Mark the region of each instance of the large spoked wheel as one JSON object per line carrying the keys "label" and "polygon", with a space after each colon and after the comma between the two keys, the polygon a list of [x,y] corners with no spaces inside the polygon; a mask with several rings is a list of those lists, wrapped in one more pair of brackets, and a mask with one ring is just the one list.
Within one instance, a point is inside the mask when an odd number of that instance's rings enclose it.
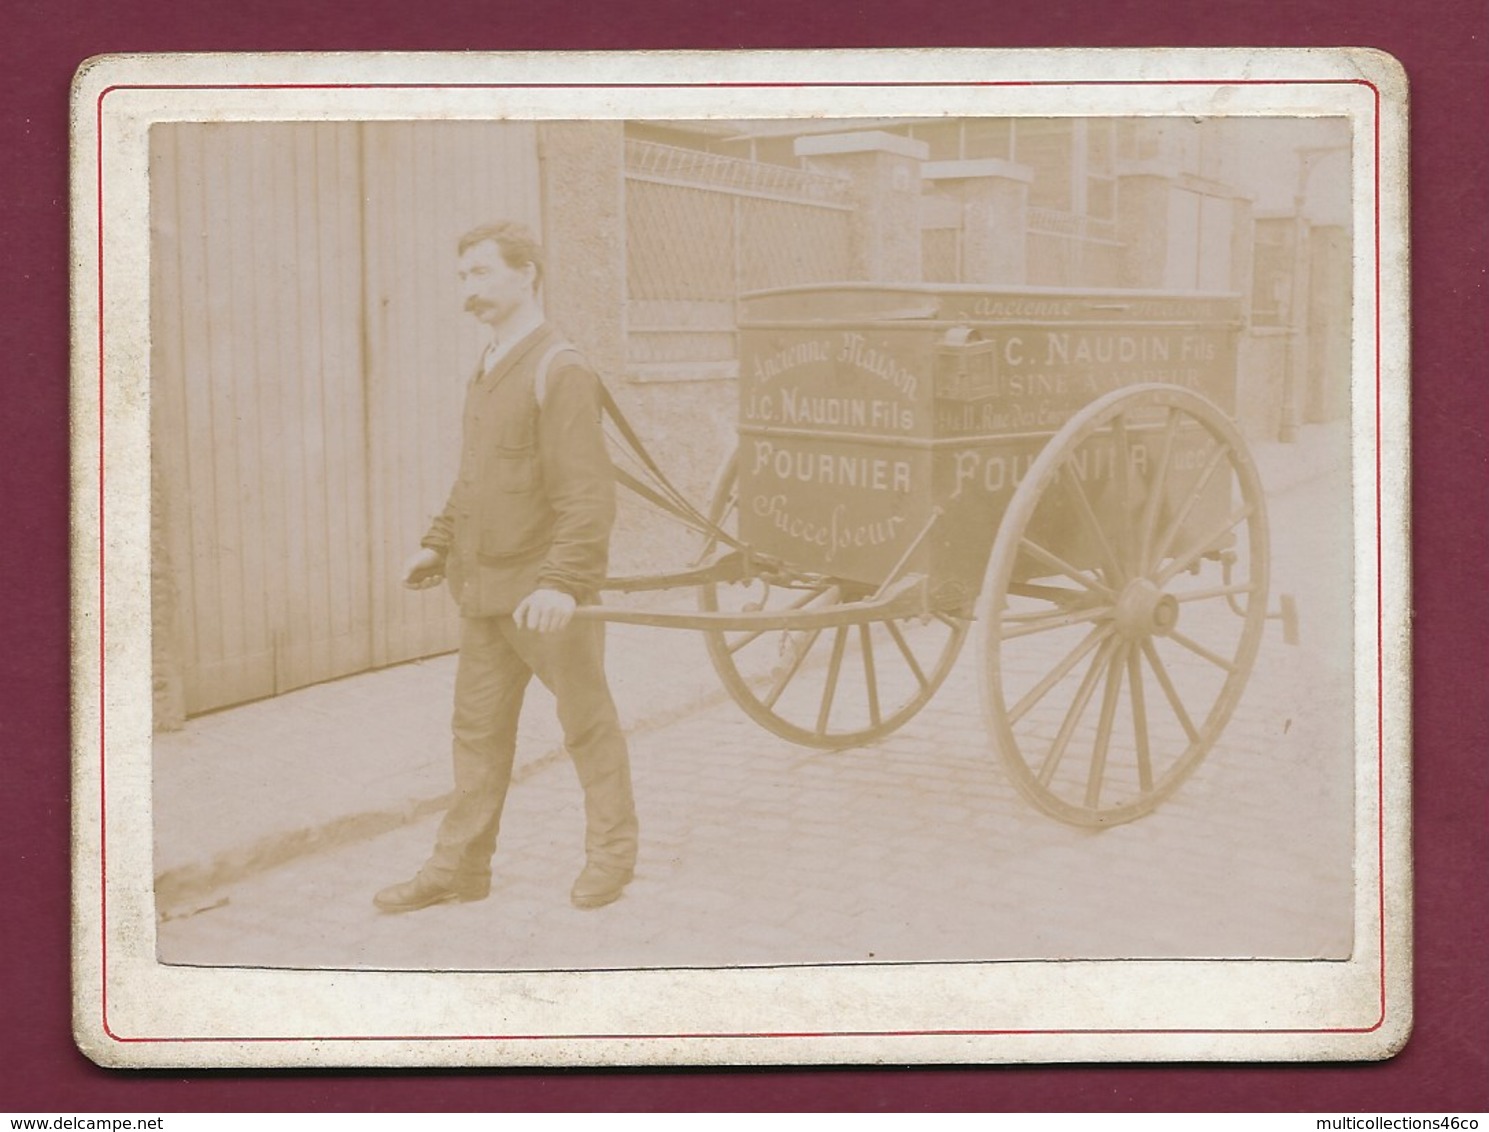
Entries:
{"label": "large spoked wheel", "polygon": [[1258,475],[1237,430],[1213,403],[1181,388],[1151,385],[1124,388],[1092,402],[1053,437],[1025,474],[1004,516],[990,558],[982,608],[985,706],[990,732],[1017,787],[1042,811],[1073,824],[1099,826],[1125,822],[1147,813],[1181,784],[1213,745],[1238,703],[1254,662],[1265,620],[1269,552],[1264,499]]}
{"label": "large spoked wheel", "polygon": [[[865,619],[839,627],[811,630],[704,631],[708,652],[725,688],[746,713],[769,731],[803,745],[834,750],[869,743],[894,732],[927,704],[950,672],[967,633],[968,620],[947,613],[933,613],[923,617]],[[700,605],[705,611],[820,610],[869,598],[873,588],[824,577],[780,577],[729,584],[706,584],[700,588]],[[709,518],[726,531],[737,532],[739,501],[737,462],[732,458],[720,472],[713,493]]]}

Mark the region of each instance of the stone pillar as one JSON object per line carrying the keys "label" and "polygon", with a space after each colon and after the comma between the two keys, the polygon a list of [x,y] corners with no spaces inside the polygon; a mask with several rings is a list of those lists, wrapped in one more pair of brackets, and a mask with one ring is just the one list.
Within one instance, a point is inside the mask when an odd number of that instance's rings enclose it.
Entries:
{"label": "stone pillar", "polygon": [[1230,289],[1241,297],[1241,328],[1237,334],[1237,386],[1234,416],[1248,439],[1268,439],[1276,431],[1268,424],[1267,409],[1269,403],[1267,370],[1268,344],[1260,340],[1252,322],[1254,291],[1256,232],[1253,201],[1240,195],[1232,198],[1232,219],[1230,249]]}
{"label": "stone pillar", "polygon": [[1342,418],[1348,415],[1353,288],[1350,231],[1346,225],[1315,225],[1310,232],[1310,285],[1307,394],[1303,420],[1313,423]]}
{"label": "stone pillar", "polygon": [[1177,168],[1159,159],[1118,165],[1118,183],[1117,238],[1123,245],[1118,283],[1123,288],[1160,289],[1165,286],[1168,255],[1171,195],[1178,178]]}
{"label": "stone pillar", "polygon": [[582,350],[601,375],[613,382],[620,379],[625,367],[625,250],[626,238],[623,124],[619,121],[563,121],[537,124],[546,266],[543,294],[546,315]]}
{"label": "stone pillar", "polygon": [[1285,377],[1282,420],[1278,440],[1290,443],[1296,440],[1298,426],[1303,418],[1303,409],[1307,388],[1309,346],[1310,296],[1310,226],[1307,219],[1298,214],[1293,223],[1292,250],[1292,267],[1293,279],[1288,317],[1289,345],[1288,365]]}
{"label": "stone pillar", "polygon": [[1243,324],[1250,325],[1252,311],[1255,250],[1255,226],[1253,202],[1250,198],[1238,195],[1232,199],[1231,256],[1231,276],[1230,289],[1241,296]]}
{"label": "stone pillar", "polygon": [[926,162],[920,171],[923,179],[937,181],[942,189],[963,204],[962,255],[962,280],[969,283],[1020,284],[1027,281],[1028,187],[1034,176],[1032,168],[999,159]]}
{"label": "stone pillar", "polygon": [[925,143],[879,130],[852,133],[804,136],[794,141],[796,155],[806,158],[809,169],[846,178],[851,182],[850,198],[854,206],[852,264],[855,279],[894,283],[920,281],[922,274],[920,219],[921,165],[930,150]]}

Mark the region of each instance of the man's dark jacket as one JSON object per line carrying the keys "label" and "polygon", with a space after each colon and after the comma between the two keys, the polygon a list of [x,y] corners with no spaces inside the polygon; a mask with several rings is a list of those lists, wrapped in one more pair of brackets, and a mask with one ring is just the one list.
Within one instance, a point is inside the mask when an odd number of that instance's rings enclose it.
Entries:
{"label": "man's dark jacket", "polygon": [[[615,516],[614,474],[602,439],[600,382],[575,351],[550,352],[562,340],[546,322],[519,342],[489,370],[473,379],[466,395],[459,473],[446,505],[421,543],[445,556],[445,572],[463,617],[510,614],[536,587],[566,591],[582,603],[595,600],[606,575],[609,539]],[[539,406],[539,366],[549,360]]]}

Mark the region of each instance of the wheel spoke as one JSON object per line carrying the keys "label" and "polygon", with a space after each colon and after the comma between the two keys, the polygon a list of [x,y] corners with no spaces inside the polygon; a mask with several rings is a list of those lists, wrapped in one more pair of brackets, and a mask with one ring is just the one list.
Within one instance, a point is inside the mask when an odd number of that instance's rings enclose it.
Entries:
{"label": "wheel spoke", "polygon": [[1187,636],[1175,630],[1168,634],[1169,638],[1195,654],[1227,672],[1233,672],[1235,665]]}
{"label": "wheel spoke", "polygon": [[1159,509],[1166,494],[1167,478],[1174,440],[1179,422],[1179,415],[1176,409],[1170,407],[1164,429],[1161,452],[1152,479],[1139,527],[1138,538],[1138,561],[1136,565],[1139,572],[1145,574],[1155,563],[1149,556],[1149,542],[1152,537]]}
{"label": "wheel spoke", "polygon": [[843,625],[836,629],[824,693],[815,731],[820,735],[825,735],[842,663],[849,626]]}
{"label": "wheel spoke", "polygon": [[1008,719],[1011,724],[1016,722],[1033,707],[1090,652],[1115,632],[1111,625],[1097,625],[1092,628],[1083,641],[1068,653],[1035,687],[1031,689],[1008,711]]}
{"label": "wheel spoke", "polygon": [[1115,532],[1117,560],[1123,579],[1133,576],[1135,565],[1132,554],[1130,521],[1132,504],[1131,475],[1131,454],[1125,419],[1120,414],[1112,419],[1114,447],[1113,453],[1114,463],[1113,473],[1116,484],[1118,524]]}
{"label": "wheel spoke", "polygon": [[1212,441],[1214,446],[1206,464],[1199,474],[1180,508],[1170,522],[1152,556],[1149,563],[1150,570],[1161,563],[1172,543],[1213,476],[1225,454],[1227,448]]}
{"label": "wheel spoke", "polygon": [[930,688],[929,681],[907,643],[898,626],[892,621],[885,621],[884,624],[922,689]]}
{"label": "wheel spoke", "polygon": [[1085,802],[1086,807],[1093,810],[1098,807],[1113,724],[1121,686],[1122,669],[1131,648],[1129,643],[1119,639],[1107,663],[1107,677],[1095,743],[1093,748],[1091,764],[1088,775]]}
{"label": "wheel spoke", "polygon": [[1153,578],[1154,583],[1161,588],[1178,573],[1186,569],[1206,553],[1214,549],[1224,535],[1249,518],[1255,511],[1255,503],[1247,503],[1232,512],[1218,524],[1208,530],[1205,535],[1182,553],[1176,556],[1160,571]]}
{"label": "wheel spoke", "polygon": [[1113,590],[1097,579],[1086,577],[1075,567],[1057,555],[1041,546],[1026,536],[1020,539],[1020,547],[1030,555],[1060,573],[1072,579],[1089,591],[1108,600],[1113,599]]}
{"label": "wheel spoke", "polygon": [[871,633],[871,623],[863,622],[860,626],[860,636],[871,725],[875,727],[880,726],[881,718]]}
{"label": "wheel spoke", "polygon": [[1182,703],[1164,665],[1151,640],[1147,640],[1142,645],[1143,651],[1176,717],[1192,742],[1197,741],[1199,734]]}
{"label": "wheel spoke", "polygon": [[1106,533],[1092,507],[1082,484],[1071,463],[1067,461],[1059,470],[1077,504],[1077,509],[1083,522],[1096,539],[1099,549],[1106,559],[1112,571],[1112,575],[1119,583],[1125,579],[1120,562],[1111,546]]}
{"label": "wheel spoke", "polygon": [[[1000,632],[1001,639],[1008,640],[1099,620],[1112,615],[1113,609],[1108,605],[1072,612],[1046,613],[1035,615],[1017,615],[1023,619],[1017,621],[1016,627]],[[1004,625],[1016,618],[1003,618]]]}
{"label": "wheel spoke", "polygon": [[791,681],[800,669],[807,656],[824,630],[818,629],[808,633],[806,643],[799,647],[790,665],[778,675],[768,694],[761,702],[765,708],[772,709]]}
{"label": "wheel spoke", "polygon": [[1150,745],[1145,700],[1141,677],[1141,667],[1137,650],[1130,648],[1127,653],[1128,681],[1132,701],[1133,723],[1140,793],[1145,795],[1152,791],[1152,775]]}
{"label": "wheel spoke", "polygon": [[1060,729],[1039,770],[1037,778],[1041,786],[1047,787],[1092,696],[1097,681],[1111,654],[1117,646],[1115,639],[1107,639],[1088,669],[1064,717]]}

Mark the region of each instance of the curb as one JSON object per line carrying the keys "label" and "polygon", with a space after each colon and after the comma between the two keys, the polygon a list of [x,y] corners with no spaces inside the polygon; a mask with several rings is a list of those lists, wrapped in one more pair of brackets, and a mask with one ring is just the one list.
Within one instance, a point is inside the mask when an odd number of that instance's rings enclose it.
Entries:
{"label": "curb", "polygon": [[[220,851],[207,860],[171,868],[155,875],[156,916],[159,923],[184,918],[216,906],[218,890],[302,858],[382,836],[446,810],[452,801],[453,790],[436,796],[407,799],[400,805],[338,816],[317,824],[276,832],[245,846]],[[728,691],[720,687],[699,694],[683,703],[653,712],[624,729],[628,737],[656,731],[729,701]],[[562,745],[548,749],[514,767],[512,782],[517,785],[560,763],[567,755]]]}

